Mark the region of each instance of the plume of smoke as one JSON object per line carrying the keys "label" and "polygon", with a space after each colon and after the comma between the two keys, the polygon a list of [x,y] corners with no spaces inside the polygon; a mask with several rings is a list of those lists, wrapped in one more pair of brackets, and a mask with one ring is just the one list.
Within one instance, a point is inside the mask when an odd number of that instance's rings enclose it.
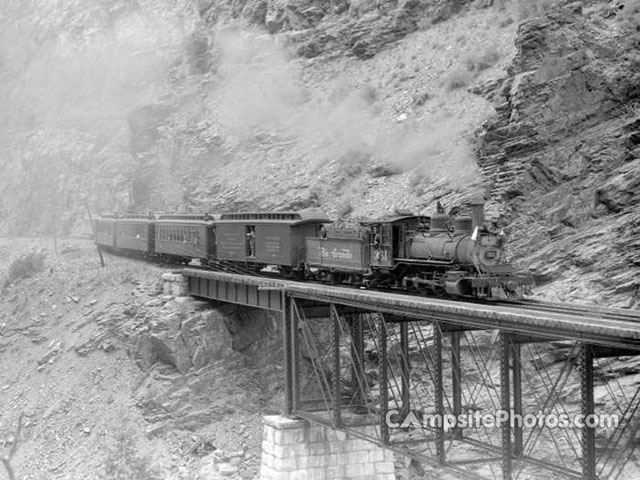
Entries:
{"label": "plume of smoke", "polygon": [[359,152],[369,156],[371,163],[391,165],[401,170],[414,170],[427,177],[445,177],[455,186],[462,187],[477,175],[471,147],[461,123],[444,115],[420,122],[410,121],[399,123],[382,117],[377,89],[367,85],[357,88],[350,87],[340,80],[336,80],[328,88],[311,90],[303,85],[304,73],[300,64],[291,60],[286,52],[273,37],[254,31],[222,26],[216,33],[213,41],[217,65],[217,82],[210,98],[210,109],[218,124],[224,129],[227,137],[235,138],[239,141],[253,137],[259,132],[290,140],[325,159],[349,158],[348,152]]}

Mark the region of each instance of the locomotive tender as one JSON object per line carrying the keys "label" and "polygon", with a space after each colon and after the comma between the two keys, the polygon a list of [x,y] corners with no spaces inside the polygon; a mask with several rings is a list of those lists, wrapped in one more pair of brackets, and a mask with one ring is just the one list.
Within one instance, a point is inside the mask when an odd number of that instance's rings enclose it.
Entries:
{"label": "locomotive tender", "polygon": [[462,216],[453,219],[438,205],[438,212],[432,216],[404,214],[361,223],[357,231],[337,230],[328,233],[326,225],[332,221],[319,211],[208,214],[198,215],[105,215],[95,220],[94,230],[98,247],[114,253],[139,255],[175,262],[188,263],[195,258],[204,266],[259,275],[276,271],[285,278],[304,279],[374,288],[395,288],[419,293],[485,299],[518,299],[533,282],[529,276],[517,273],[504,257],[505,235],[491,231],[484,225],[483,204],[471,204],[472,217]]}

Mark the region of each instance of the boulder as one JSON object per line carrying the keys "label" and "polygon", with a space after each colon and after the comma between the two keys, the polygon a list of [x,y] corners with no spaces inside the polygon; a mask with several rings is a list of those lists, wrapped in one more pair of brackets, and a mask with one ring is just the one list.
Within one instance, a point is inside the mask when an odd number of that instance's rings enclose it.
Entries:
{"label": "boulder", "polygon": [[600,187],[596,191],[594,201],[595,205],[601,204],[605,206],[609,212],[616,213],[624,209],[632,206],[638,204],[640,196],[640,158],[637,158],[633,161],[622,165],[614,171],[614,175]]}
{"label": "boulder", "polygon": [[137,342],[137,352],[145,366],[149,367],[159,361],[173,366],[181,373],[187,373],[193,365],[200,369],[211,361],[231,354],[232,338],[226,326],[224,315],[215,309],[197,313],[185,319],[184,314],[174,311],[159,317],[154,321],[150,322],[148,331],[138,335]]}

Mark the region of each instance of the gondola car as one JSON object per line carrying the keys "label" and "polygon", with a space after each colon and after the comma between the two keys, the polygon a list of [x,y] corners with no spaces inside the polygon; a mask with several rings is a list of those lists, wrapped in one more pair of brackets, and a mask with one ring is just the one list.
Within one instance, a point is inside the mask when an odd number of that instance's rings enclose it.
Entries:
{"label": "gondola car", "polygon": [[233,213],[221,214],[216,224],[217,246],[217,259],[222,262],[244,265],[257,270],[269,266],[276,266],[283,273],[303,272],[306,258],[305,238],[318,236],[321,225],[332,221],[323,213],[313,210],[297,212],[255,213]]}

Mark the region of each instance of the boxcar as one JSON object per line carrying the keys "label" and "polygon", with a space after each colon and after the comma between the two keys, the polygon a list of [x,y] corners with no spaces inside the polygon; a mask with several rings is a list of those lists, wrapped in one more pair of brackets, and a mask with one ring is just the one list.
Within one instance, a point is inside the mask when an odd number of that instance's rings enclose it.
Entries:
{"label": "boxcar", "polygon": [[94,220],[94,230],[95,242],[98,246],[107,250],[115,248],[116,243],[115,230],[116,221],[115,220],[114,215],[102,215],[101,217]]}
{"label": "boxcar", "polygon": [[217,255],[220,260],[227,261],[239,261],[258,264],[273,265],[290,268],[300,268],[305,261],[306,246],[305,237],[317,237],[321,224],[332,222],[323,213],[313,210],[298,212],[254,213],[240,213],[222,214],[216,223],[217,239]]}
{"label": "boxcar", "polygon": [[154,223],[153,218],[148,215],[127,215],[116,219],[115,235],[116,248],[147,253],[154,253]]}
{"label": "boxcar", "polygon": [[186,260],[192,258],[207,260],[214,259],[216,254],[216,247],[214,223],[216,217],[209,215],[160,215],[156,222],[155,235],[155,252],[158,254]]}

